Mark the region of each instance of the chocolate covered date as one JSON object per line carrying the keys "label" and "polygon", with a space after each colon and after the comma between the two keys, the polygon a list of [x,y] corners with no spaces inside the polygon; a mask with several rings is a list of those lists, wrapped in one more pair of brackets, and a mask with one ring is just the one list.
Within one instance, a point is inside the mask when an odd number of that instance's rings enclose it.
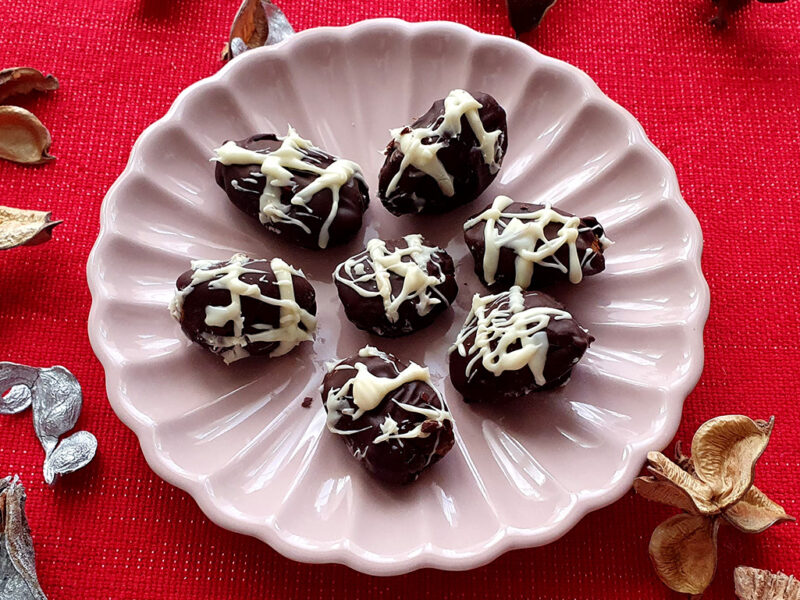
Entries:
{"label": "chocolate covered date", "polygon": [[269,230],[292,242],[308,248],[325,248],[350,241],[361,228],[363,215],[369,205],[368,188],[357,163],[332,156],[301,137],[290,127],[287,135],[282,137],[272,134],[261,134],[237,141],[228,141],[216,150],[216,182],[223,188],[234,205],[250,216],[256,218]]}
{"label": "chocolate covered date", "polygon": [[525,289],[538,288],[559,280],[579,283],[583,278],[603,271],[605,267],[603,252],[612,242],[607,238],[601,225],[592,217],[580,218],[551,206],[516,202],[506,196],[498,196],[491,205],[464,223],[465,240],[474,260],[475,272],[484,284],[494,289],[507,289],[514,285]]}
{"label": "chocolate covered date", "polygon": [[431,384],[428,369],[413,363],[406,365],[393,356],[368,345],[354,355],[329,366],[328,371],[323,380],[322,399],[327,415],[327,429],[341,438],[355,458],[376,478],[390,483],[408,483],[417,479],[421,472],[442,458],[451,448],[454,442],[452,419],[444,400]]}
{"label": "chocolate covered date", "polygon": [[444,250],[432,245],[420,235],[413,234],[397,240],[372,239],[368,242],[366,250],[346,260],[335,269],[333,278],[347,318],[359,328],[382,336],[391,337],[409,334],[428,326],[437,316],[451,305],[458,292],[453,261]]}
{"label": "chocolate covered date", "polygon": [[176,291],[170,306],[170,312],[190,339],[223,358],[227,364],[252,355],[282,356],[304,341],[312,341],[316,328],[316,306],[314,289],[302,273],[279,258],[267,259],[252,259],[243,254],[237,254],[227,261],[198,260],[192,262],[192,268],[180,275],[176,283]]}
{"label": "chocolate covered date", "polygon": [[515,285],[510,290],[494,295],[474,296],[471,309],[455,342],[449,351],[449,367],[452,384],[463,395],[465,402],[487,402],[524,396],[535,391],[555,387],[568,381],[572,368],[581,358],[594,338],[574,320],[564,307],[548,295],[538,292],[524,292]]}
{"label": "chocolate covered date", "polygon": [[379,195],[386,209],[396,215],[423,213],[442,213],[475,200],[497,176],[507,148],[507,127],[505,111],[492,96],[482,93],[473,94],[459,89],[451,91],[447,97],[436,101],[426,113],[408,126],[392,130],[392,139],[385,151],[386,158],[379,175]]}

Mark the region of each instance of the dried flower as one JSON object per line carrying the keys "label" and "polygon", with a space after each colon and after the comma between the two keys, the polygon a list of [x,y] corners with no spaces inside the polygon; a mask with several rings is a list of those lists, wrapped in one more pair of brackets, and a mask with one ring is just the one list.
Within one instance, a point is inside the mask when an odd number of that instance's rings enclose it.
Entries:
{"label": "dried flower", "polygon": [[244,0],[235,17],[231,29],[229,41],[223,50],[222,59],[229,60],[250,49],[274,44],[292,35],[294,31],[281,9],[270,0]]}
{"label": "dried flower", "polygon": [[5,101],[8,97],[27,94],[33,91],[53,91],[58,89],[59,84],[56,78],[52,75],[45,76],[43,73],[33,68],[25,67],[17,67],[0,70],[0,102]]}
{"label": "dried flower", "polygon": [[[710,23],[716,28],[721,30],[727,27],[729,18],[732,14],[749,4],[750,0],[713,0],[717,7],[717,13],[710,19]],[[757,0],[762,3],[780,3],[785,2],[788,0]]]}
{"label": "dried flower", "polygon": [[723,519],[745,533],[758,533],[779,522],[795,520],[753,485],[755,464],[767,446],[775,420],[755,421],[742,415],[728,415],[709,420],[699,428],[692,441],[691,456],[683,456],[680,445],[676,445],[676,462],[672,461],[660,452],[649,452],[648,457],[650,476],[639,477],[633,484],[636,492],[648,499],[681,509],[683,513],[669,519],[656,528],[650,541],[650,556],[659,578],[671,589],[688,594],[701,594],[713,579],[716,563],[716,539],[719,522]]}
{"label": "dried flower", "polygon": [[26,493],[17,476],[0,479],[0,590],[2,597],[11,600],[47,600],[37,578],[35,562],[35,555],[29,526],[25,513]]}
{"label": "dried flower", "polygon": [[67,474],[86,466],[94,457],[97,447],[97,440],[90,432],[80,431],[58,442],[59,438],[75,426],[82,407],[82,394],[80,386],[73,374],[63,367],[36,368],[9,362],[0,362],[0,413],[9,414],[19,412],[32,405],[35,432],[45,452],[43,469],[45,482],[52,485],[59,475]]}
{"label": "dried flower", "polygon": [[[23,245],[30,246],[44,243],[51,238],[53,229],[63,221],[52,221],[50,212],[18,209],[4,206],[0,206],[0,250],[8,249]],[[0,400],[0,413],[3,413],[3,404]]]}
{"label": "dried flower", "polygon": [[506,0],[510,24],[514,30],[517,37],[532,30],[537,27],[547,11],[552,7],[556,0]]}
{"label": "dried flower", "polygon": [[735,593],[740,600],[800,600],[800,582],[793,577],[780,572],[776,573],[744,566],[739,566],[734,570]]}
{"label": "dried flower", "polygon": [[28,110],[14,106],[0,106],[0,158],[15,162],[26,164],[42,164],[54,160],[55,157],[48,154],[51,143],[51,136],[46,127]]}

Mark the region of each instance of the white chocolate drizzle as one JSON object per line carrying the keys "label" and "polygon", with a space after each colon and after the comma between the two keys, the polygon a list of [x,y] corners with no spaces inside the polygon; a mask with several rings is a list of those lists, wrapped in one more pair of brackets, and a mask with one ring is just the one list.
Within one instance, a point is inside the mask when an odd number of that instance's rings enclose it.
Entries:
{"label": "white chocolate drizzle", "polygon": [[[219,353],[227,364],[250,355],[246,346],[258,342],[278,342],[278,346],[270,353],[271,358],[285,355],[301,342],[312,340],[316,329],[316,318],[298,304],[295,298],[292,276],[304,277],[302,271],[295,269],[279,258],[274,258],[269,262],[279,290],[279,299],[265,296],[258,285],[245,283],[239,278],[245,273],[256,273],[262,275],[260,281],[266,282],[269,272],[248,266],[255,261],[243,254],[236,254],[228,261],[221,264],[217,261],[209,260],[192,261],[191,265],[193,270],[191,282],[182,290],[178,290],[170,304],[170,312],[179,322],[182,316],[184,299],[198,284],[208,282],[209,289],[223,289],[229,291],[231,300],[227,306],[206,306],[205,325],[221,328],[232,321],[234,332],[232,336],[219,336],[205,332],[201,334],[205,342],[216,349],[226,349]],[[241,302],[242,297],[249,297],[268,304],[279,307],[279,327],[256,322],[252,325],[259,333],[244,333],[245,322]]]}
{"label": "white chocolate drizzle", "polygon": [[392,195],[407,167],[412,166],[434,179],[445,196],[450,197],[455,193],[453,179],[437,156],[438,151],[445,145],[442,140],[431,143],[423,143],[429,138],[455,137],[461,133],[461,118],[466,118],[478,142],[485,162],[493,174],[499,169],[502,156],[498,141],[502,133],[501,129],[490,132],[485,130],[478,111],[482,106],[474,97],[464,90],[458,89],[451,91],[445,99],[443,115],[432,126],[415,128],[405,127],[391,130],[392,136],[403,156],[399,169],[387,186],[386,195]]}
{"label": "white chocolate drizzle", "polygon": [[[266,182],[259,201],[259,219],[262,224],[282,222],[297,226],[307,233],[312,232],[306,223],[288,214],[293,207],[299,207],[310,213],[309,203],[315,194],[329,188],[332,198],[331,209],[321,227],[318,239],[318,247],[325,249],[330,241],[330,227],[338,212],[341,188],[355,177],[363,179],[361,168],[355,162],[338,158],[329,166],[322,168],[309,162],[308,151],[315,148],[311,142],[299,136],[294,128],[289,126],[287,135],[281,139],[281,147],[269,153],[244,149],[231,140],[215,150],[217,161],[225,165],[260,165],[260,172],[251,173],[252,177],[266,177]],[[288,205],[281,202],[281,189],[294,184],[294,178],[291,170],[316,174],[317,178],[295,194]],[[235,179],[230,182],[235,189],[245,192],[255,192],[242,187]],[[251,177],[242,181],[255,182]]]}
{"label": "white chocolate drizzle", "polygon": [[[516,255],[515,264],[515,285],[528,289],[531,285],[535,265],[555,269],[568,274],[571,284],[579,283],[583,277],[583,268],[590,264],[596,253],[592,248],[587,248],[583,257],[579,257],[576,242],[580,234],[592,229],[588,227],[580,227],[580,217],[560,214],[547,203],[540,209],[527,212],[504,212],[515,201],[503,195],[496,197],[491,207],[465,222],[464,229],[469,229],[481,222],[485,222],[484,229],[485,245],[482,266],[484,280],[489,285],[495,284],[501,248],[511,248]],[[568,246],[568,264],[563,264],[555,255],[564,245]],[[544,229],[551,224],[561,225],[554,238],[548,239]],[[599,238],[601,248],[605,249],[613,243],[604,235]]]}
{"label": "white chocolate drizzle", "polygon": [[[347,259],[334,270],[334,279],[352,289],[364,298],[381,297],[387,318],[392,324],[399,320],[399,307],[408,300],[418,299],[416,306],[417,313],[421,316],[428,314],[435,306],[448,301],[435,287],[445,282],[446,277],[438,263],[433,261],[439,272],[434,275],[428,274],[428,265],[439,248],[424,245],[422,236],[418,234],[404,236],[407,247],[389,251],[384,240],[374,239],[368,241],[366,251]],[[393,294],[391,279],[392,273],[403,278],[403,287],[397,295]],[[373,283],[377,290],[366,289]],[[368,272],[364,265],[370,265],[372,272]],[[341,270],[346,276],[340,275]]]}
{"label": "white chocolate drizzle", "polygon": [[[378,357],[392,365],[396,372],[393,377],[378,377],[371,374],[364,363],[356,362],[353,366],[344,364],[337,366],[332,371],[352,369],[356,373],[338,389],[333,388],[329,390],[326,400],[327,417],[326,421],[327,427],[331,432],[341,435],[351,435],[365,430],[370,427],[354,430],[341,430],[336,427],[342,415],[348,416],[355,422],[365,413],[374,409],[383,401],[385,397],[405,384],[414,381],[421,381],[428,384],[443,408],[427,407],[418,407],[391,399],[408,413],[421,414],[427,418],[406,433],[399,433],[399,423],[387,415],[380,427],[381,433],[372,442],[378,443],[392,439],[422,438],[430,436],[428,432],[423,431],[423,424],[431,420],[440,424],[452,418],[437,390],[431,384],[429,370],[412,362],[400,372],[390,357],[373,346],[366,346],[359,351],[360,357]],[[355,409],[349,403],[346,397],[351,395]]]}
{"label": "white chocolate drizzle", "polygon": [[[523,292],[520,287],[514,286],[508,291],[493,295],[481,296],[477,294],[473,297],[472,306],[463,327],[449,352],[457,351],[461,357],[473,356],[467,365],[465,373],[468,379],[479,361],[483,368],[497,376],[506,371],[516,371],[527,366],[533,375],[537,385],[545,385],[544,370],[549,346],[546,329],[551,320],[572,319],[571,313],[552,307],[541,307],[525,308]],[[465,341],[474,334],[474,341],[468,350]],[[497,301],[493,309],[486,308]]]}

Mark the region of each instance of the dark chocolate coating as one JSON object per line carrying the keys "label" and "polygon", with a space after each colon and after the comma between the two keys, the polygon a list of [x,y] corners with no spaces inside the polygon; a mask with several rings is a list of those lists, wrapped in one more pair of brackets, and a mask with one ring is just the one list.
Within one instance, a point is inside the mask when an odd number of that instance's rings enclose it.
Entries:
{"label": "dark chocolate coating", "polygon": [[[339,435],[350,451],[372,475],[383,481],[393,483],[410,483],[417,479],[421,472],[438,461],[452,448],[454,441],[452,421],[448,419],[440,422],[428,419],[419,413],[408,412],[394,401],[417,407],[447,410],[444,401],[428,383],[421,381],[410,381],[390,392],[375,409],[366,412],[354,421],[349,415],[342,415],[334,427],[343,431],[358,431],[348,435]],[[336,365],[363,363],[370,373],[378,377],[393,377],[408,366],[392,355],[362,357],[356,354],[341,361]],[[429,436],[401,439],[390,439],[377,443],[372,443],[382,432],[380,427],[387,415],[397,422],[400,433],[408,432],[427,420],[427,424],[422,426]],[[355,374],[353,369],[330,370],[323,379],[322,401],[325,406],[329,391],[341,389]],[[357,408],[349,394],[342,397],[352,409]]]}
{"label": "dark chocolate coating", "polygon": [[[396,141],[392,139],[385,151],[386,158],[379,174],[379,195],[385,207],[394,215],[425,213],[443,213],[474,200],[490,185],[499,171],[492,173],[484,158],[467,118],[463,116],[461,120],[461,133],[454,137],[437,136],[429,138],[431,144],[438,142],[445,144],[436,152],[439,160],[454,180],[454,195],[449,197],[444,194],[435,179],[410,165],[406,168],[394,190],[388,197],[386,191],[392,179],[399,170],[403,156]],[[482,106],[478,113],[486,131],[491,132],[499,129],[503,132],[498,138],[497,163],[501,163],[507,149],[508,141],[506,113],[493,97],[487,94],[469,92]],[[438,99],[426,113],[411,124],[411,128],[427,127],[440,124],[444,111],[444,99]],[[412,194],[423,202],[415,201]]]}
{"label": "dark chocolate coating", "polygon": [[[309,234],[295,224],[280,221],[263,223],[264,227],[289,241],[311,249],[319,248],[319,233],[332,208],[333,196],[330,189],[323,189],[313,195],[306,207],[291,205],[292,198],[317,178],[317,174],[289,169],[293,176],[292,185],[281,188],[281,203],[290,207],[286,215],[301,222],[311,230]],[[259,200],[266,184],[266,177],[262,174],[258,165],[226,165],[217,161],[215,175],[218,185],[224,189],[232,203],[249,216],[259,219]],[[363,215],[369,204],[368,188],[362,177],[353,177],[340,188],[337,214],[330,225],[328,247],[349,242],[361,228]],[[236,142],[241,148],[267,153],[280,149],[281,143],[276,134],[258,134]],[[337,159],[317,147],[304,152],[307,156],[302,160],[324,169]],[[256,179],[255,183],[244,179]]]}
{"label": "dark chocolate coating", "polygon": [[[486,369],[479,360],[475,362],[468,379],[466,375],[467,364],[475,357],[468,352],[475,342],[475,332],[466,338],[464,345],[467,350],[467,356],[461,356],[456,348],[451,351],[449,357],[449,368],[452,385],[464,396],[465,402],[488,402],[505,400],[524,396],[532,392],[553,388],[565,384],[570,377],[572,368],[580,359],[594,339],[573,319],[558,319],[551,318],[546,330],[549,345],[543,373],[547,383],[542,386],[536,384],[533,374],[527,364],[518,370],[501,372],[498,376]],[[525,309],[544,306],[564,310],[563,306],[553,298],[540,292],[523,292]],[[495,300],[486,307],[487,311],[505,308],[508,304],[508,297],[504,296]],[[466,329],[473,320],[464,324]]]}
{"label": "dark chocolate coating", "polygon": [[[583,257],[587,249],[591,248],[596,255],[583,265],[582,272],[584,277],[602,272],[605,267],[602,245],[599,238],[605,234],[603,228],[594,217],[582,217],[580,221],[580,232],[575,243],[579,259]],[[464,232],[465,241],[473,257],[475,272],[484,285],[488,285],[484,277],[483,266],[485,247],[485,221],[480,221]],[[516,271],[515,266],[517,255],[513,248],[501,247],[498,263],[494,284],[488,287],[494,291],[506,290],[515,284]],[[558,269],[534,264],[531,285],[526,289],[539,289],[558,281],[569,281],[569,273]],[[543,205],[514,202],[503,211],[508,213],[533,212],[543,209]],[[555,252],[555,258],[565,265],[569,265],[569,246],[565,244]],[[556,238],[561,225],[557,223],[549,223],[543,231],[548,240]],[[554,211],[562,215],[572,217],[571,213],[552,207]],[[490,203],[470,219],[493,207]],[[497,221],[507,225],[511,219],[505,217]],[[534,251],[540,244],[530,250]]]}
{"label": "dark chocolate coating", "polygon": [[[232,347],[217,347],[210,344],[203,337],[203,333],[218,336],[234,336],[234,324],[230,321],[221,327],[207,325],[205,322],[207,306],[227,306],[232,302],[229,290],[209,288],[209,284],[223,275],[212,280],[197,284],[183,299],[179,322],[184,333],[192,340],[216,354],[221,354]],[[256,325],[269,325],[277,329],[280,325],[280,307],[246,296],[241,296],[241,307],[244,320],[243,335],[262,333],[264,329],[258,329]],[[267,273],[244,273],[239,278],[242,282],[257,285],[263,295],[271,298],[280,299],[280,291],[268,259],[253,259],[245,266]],[[315,292],[312,286],[305,277],[293,275],[292,280],[296,303],[312,315],[316,314]],[[254,342],[247,345],[246,349],[250,355],[268,355],[279,346],[279,342]],[[176,282],[177,290],[183,290],[190,285],[195,269],[190,269],[180,275]],[[216,268],[225,265],[228,261],[222,261],[210,268]]]}
{"label": "dark chocolate coating", "polygon": [[[437,276],[444,275],[446,279],[440,284],[435,286],[431,296],[443,301],[433,307],[426,315],[420,315],[417,309],[420,301],[418,297],[407,299],[398,307],[399,319],[392,323],[386,315],[382,296],[364,297],[347,285],[334,278],[338,293],[348,319],[359,328],[386,337],[396,337],[416,332],[428,326],[451,305],[457,295],[458,291],[453,260],[446,251],[437,248],[428,262],[426,270],[429,275]],[[353,257],[365,268],[365,274],[374,273],[374,266],[366,250]],[[398,296],[403,287],[404,278],[391,271],[389,275],[393,296]],[[387,251],[392,251],[398,248],[409,248],[405,239],[386,240]],[[367,291],[374,292],[378,290],[375,280],[360,282],[358,285]],[[340,277],[352,281],[341,263],[336,271]],[[412,256],[405,256],[403,262],[412,262]],[[432,246],[427,240],[423,240],[423,245]]]}

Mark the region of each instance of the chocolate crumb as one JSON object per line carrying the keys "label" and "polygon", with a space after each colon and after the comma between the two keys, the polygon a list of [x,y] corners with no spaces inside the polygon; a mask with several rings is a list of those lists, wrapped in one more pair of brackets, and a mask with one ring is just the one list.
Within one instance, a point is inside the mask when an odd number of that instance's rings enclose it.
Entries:
{"label": "chocolate crumb", "polygon": [[305,397],[302,402],[302,404],[301,404],[303,408],[310,408],[313,402],[313,398],[311,397]]}

